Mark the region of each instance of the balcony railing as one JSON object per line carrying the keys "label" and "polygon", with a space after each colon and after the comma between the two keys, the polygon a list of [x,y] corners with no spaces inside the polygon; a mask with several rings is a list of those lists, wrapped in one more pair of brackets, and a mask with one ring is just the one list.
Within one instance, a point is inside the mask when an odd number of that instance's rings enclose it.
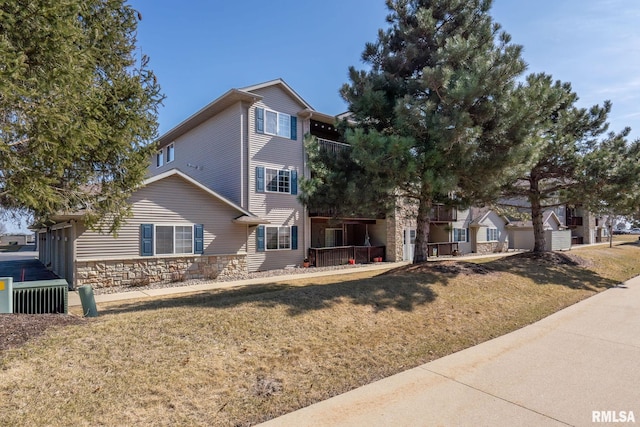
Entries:
{"label": "balcony railing", "polygon": [[457,221],[457,209],[443,205],[437,205],[432,207],[431,212],[430,218],[431,222],[450,222]]}
{"label": "balcony railing", "polygon": [[428,257],[449,256],[456,254],[458,254],[459,249],[458,242],[444,242],[440,243],[428,243]]}
{"label": "balcony railing", "polygon": [[309,249],[309,260],[311,265],[318,267],[344,265],[349,263],[349,260],[354,260],[355,263],[359,264],[375,262],[375,258],[385,260],[385,246],[340,246],[342,247],[312,248]]}
{"label": "balcony railing", "polygon": [[318,138],[318,143],[321,150],[325,150],[334,154],[343,151],[343,150],[351,148],[350,145],[325,139]]}
{"label": "balcony railing", "polygon": [[582,226],[583,224],[583,217],[579,217],[575,216],[567,219],[567,226]]}

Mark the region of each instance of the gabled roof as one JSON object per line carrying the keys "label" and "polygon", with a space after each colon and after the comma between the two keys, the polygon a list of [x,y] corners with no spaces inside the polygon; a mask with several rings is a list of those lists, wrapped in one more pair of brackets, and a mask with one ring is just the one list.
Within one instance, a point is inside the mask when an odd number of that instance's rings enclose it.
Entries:
{"label": "gabled roof", "polygon": [[253,103],[263,98],[262,96],[237,89],[232,89],[213,101],[191,116],[163,135],[158,140],[159,146],[161,147],[170,143],[183,134],[193,129],[230,106],[240,101]]}
{"label": "gabled roof", "polygon": [[[477,210],[473,213],[476,218],[471,221],[469,225],[471,227],[481,227],[483,222],[487,219],[490,214],[494,211],[489,208],[477,208]],[[506,226],[510,223],[509,219],[505,216],[495,212],[498,217],[502,219]]]}
{"label": "gabled roof", "polygon": [[[555,212],[551,210],[543,211],[543,225],[547,224],[551,221],[556,222],[559,228],[564,227],[561,221]],[[512,228],[533,228],[533,224],[531,220],[524,221],[517,221],[511,222],[508,226]]]}
{"label": "gabled roof", "polygon": [[172,176],[177,176],[193,185],[207,193],[211,196],[218,199],[230,207],[238,211],[241,215],[237,217],[232,221],[250,225],[267,224],[271,223],[267,220],[263,219],[248,211],[211,189],[202,184],[179,170],[174,168],[155,176],[148,178],[143,182],[143,186],[145,186]]}
{"label": "gabled roof", "polygon": [[272,86],[279,86],[286,92],[306,109],[316,111],[282,79],[278,77],[278,79],[273,80],[258,84],[242,88],[239,90],[246,92],[251,92]]}
{"label": "gabled roof", "polygon": [[172,142],[177,138],[198,126],[230,106],[240,101],[254,103],[264,98],[260,95],[253,92],[271,86],[279,86],[301,105],[302,109],[314,111],[312,107],[285,82],[280,78],[270,81],[238,89],[232,89],[213,101],[166,133],[157,140],[160,148]]}

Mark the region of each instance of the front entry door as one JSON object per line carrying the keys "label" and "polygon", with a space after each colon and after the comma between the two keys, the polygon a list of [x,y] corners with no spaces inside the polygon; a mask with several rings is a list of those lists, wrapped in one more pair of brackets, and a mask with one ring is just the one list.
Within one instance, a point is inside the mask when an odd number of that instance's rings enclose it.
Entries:
{"label": "front entry door", "polygon": [[403,261],[413,261],[415,245],[416,233],[416,228],[407,228],[404,230],[403,243]]}

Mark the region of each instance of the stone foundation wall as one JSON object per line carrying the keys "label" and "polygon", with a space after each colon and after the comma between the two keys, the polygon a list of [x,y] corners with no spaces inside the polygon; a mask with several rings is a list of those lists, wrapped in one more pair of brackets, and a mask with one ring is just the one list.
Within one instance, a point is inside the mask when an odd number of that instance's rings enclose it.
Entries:
{"label": "stone foundation wall", "polygon": [[507,251],[508,247],[507,243],[503,242],[481,242],[476,244],[476,254],[489,254],[503,252]]}
{"label": "stone foundation wall", "polygon": [[95,289],[109,287],[127,285],[137,285],[142,286],[154,283],[180,282],[193,279],[214,279],[218,277],[227,277],[244,278],[248,272],[246,255],[220,255],[216,256],[194,256],[122,260],[76,261],[75,287],[90,285]]}

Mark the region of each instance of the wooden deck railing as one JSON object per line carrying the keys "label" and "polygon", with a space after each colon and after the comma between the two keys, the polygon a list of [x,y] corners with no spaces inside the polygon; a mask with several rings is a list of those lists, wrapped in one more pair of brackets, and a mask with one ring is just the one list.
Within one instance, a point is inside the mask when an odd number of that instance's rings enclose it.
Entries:
{"label": "wooden deck railing", "polygon": [[428,257],[441,256],[448,256],[453,255],[458,253],[459,249],[458,242],[444,242],[440,243],[428,243]]}
{"label": "wooden deck railing", "polygon": [[582,226],[583,224],[583,217],[573,216],[575,217],[572,217],[568,218],[567,222],[567,226],[571,226],[569,227],[576,226]]}
{"label": "wooden deck railing", "polygon": [[313,248],[309,248],[309,258],[310,264],[317,267],[332,266],[348,264],[351,258],[358,264],[374,262],[374,258],[385,259],[385,246],[341,246],[343,247]]}

